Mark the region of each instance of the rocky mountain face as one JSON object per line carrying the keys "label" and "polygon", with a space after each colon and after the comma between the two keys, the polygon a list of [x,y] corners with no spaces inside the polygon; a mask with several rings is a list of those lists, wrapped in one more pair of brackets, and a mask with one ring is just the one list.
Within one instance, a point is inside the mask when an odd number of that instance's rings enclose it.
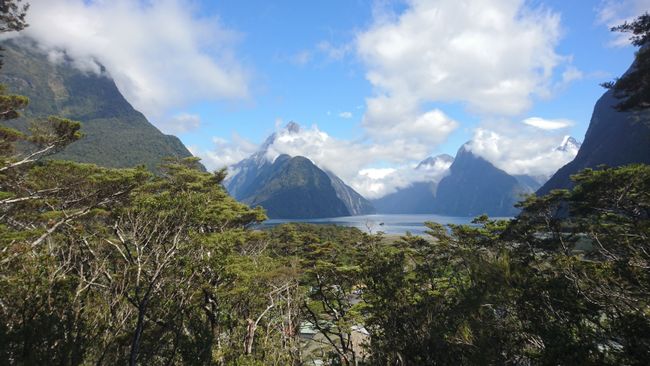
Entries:
{"label": "rocky mountain face", "polygon": [[[269,161],[268,150],[278,136],[274,134],[269,137],[256,153],[234,165],[230,168],[231,174],[224,183],[227,190],[234,198],[254,206],[258,205],[264,207],[271,218],[293,218],[297,219],[360,215],[374,213],[373,205],[331,172],[322,170],[308,159],[300,156],[292,157],[281,155],[273,161]],[[300,128],[296,123],[290,122],[281,133],[290,134],[299,132]]]}
{"label": "rocky mountain face", "polygon": [[523,195],[532,191],[523,185],[514,177],[482,158],[474,154],[464,145],[458,152],[454,161],[450,168],[450,173],[439,182],[434,203],[434,213],[453,216],[474,216],[482,214],[487,214],[491,216],[515,216],[519,211],[513,206],[516,202],[520,201]]}
{"label": "rocky mountain face", "polygon": [[190,153],[177,137],[164,134],[146,120],[144,115],[133,108],[120,92],[113,81],[109,76],[83,72],[72,66],[71,60],[63,60],[57,63],[50,62],[47,55],[40,51],[32,41],[22,39],[15,41],[4,41],[1,45],[5,50],[3,59],[4,65],[0,74],[0,83],[7,85],[7,92],[28,96],[31,102],[22,119],[4,123],[15,128],[25,130],[30,119],[54,115],[82,122],[83,138],[67,147],[64,151],[57,154],[53,158],[92,163],[108,167],[131,167],[142,164],[155,171],[165,157],[191,157]]}
{"label": "rocky mountain face", "polygon": [[352,188],[343,182],[340,178],[330,171],[326,171],[327,174],[331,181],[338,198],[344,203],[350,215],[354,216],[374,213],[375,209],[372,204],[372,203],[363,197]]}
{"label": "rocky mountain face", "polygon": [[546,194],[555,189],[571,188],[573,185],[569,177],[586,168],[596,168],[601,165],[615,167],[633,163],[639,163],[650,164],[650,109],[636,111],[620,112],[613,107],[621,101],[615,97],[614,91],[608,90],[596,103],[584,141],[580,147],[574,160],[563,167],[547,182],[537,191],[538,195]]}

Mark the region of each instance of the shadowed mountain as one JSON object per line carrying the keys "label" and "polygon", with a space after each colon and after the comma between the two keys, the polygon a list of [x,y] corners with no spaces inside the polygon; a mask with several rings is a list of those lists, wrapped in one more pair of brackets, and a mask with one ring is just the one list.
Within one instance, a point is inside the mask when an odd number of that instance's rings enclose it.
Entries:
{"label": "shadowed mountain", "polygon": [[425,214],[434,212],[435,198],[437,182],[416,182],[409,186],[380,198],[371,201],[378,213],[387,214]]}
{"label": "shadowed mountain", "polygon": [[537,195],[544,195],[555,189],[569,188],[573,186],[570,176],[586,168],[596,168],[600,165],[615,167],[633,163],[641,163],[650,164],[650,109],[637,111],[621,112],[613,108],[621,101],[615,97],[614,91],[608,90],[596,103],[585,138],[574,160],[567,164],[554,174],[552,178],[537,191]]}
{"label": "shadowed mountain", "polygon": [[270,218],[288,218],[299,219],[344,216],[350,215],[345,204],[338,197],[331,180],[327,174],[312,163],[309,159],[299,156],[293,158],[287,155],[281,155],[256,178],[252,185],[255,189],[251,190],[250,195],[240,200],[252,206],[261,206],[265,208]]}
{"label": "shadowed mountain", "polygon": [[520,201],[523,195],[532,191],[524,186],[514,177],[482,158],[473,154],[464,144],[459,150],[447,176],[441,180],[438,186],[434,204],[434,213],[453,216],[474,216],[485,214],[492,216],[515,216],[519,211],[513,206],[516,202]]}
{"label": "shadowed mountain", "polygon": [[111,77],[80,71],[73,66],[70,59],[55,63],[50,62],[47,55],[37,49],[34,43],[26,39],[15,41],[5,41],[0,44],[5,50],[3,59],[4,65],[0,74],[0,83],[6,85],[8,92],[28,96],[30,103],[22,118],[4,124],[23,130],[27,128],[29,119],[54,115],[76,120],[82,122],[82,132],[85,136],[54,156],[54,158],[82,162],[93,163],[107,167],[130,167],[142,164],[155,171],[165,157],[188,157],[192,156],[177,137],[164,134],[146,120],[144,115],[133,108],[120,92]]}

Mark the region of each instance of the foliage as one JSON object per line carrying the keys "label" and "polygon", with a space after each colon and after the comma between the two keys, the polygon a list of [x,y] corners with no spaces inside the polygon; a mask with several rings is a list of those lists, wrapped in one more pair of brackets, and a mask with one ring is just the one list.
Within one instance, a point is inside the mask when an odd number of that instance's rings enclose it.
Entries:
{"label": "foliage", "polygon": [[[165,157],[177,157],[182,158],[192,156],[177,137],[162,133],[146,119],[144,115],[133,108],[120,92],[112,79],[104,73],[80,72],[66,57],[62,62],[54,64],[48,61],[47,56],[26,37],[2,42],[5,63],[0,76],[0,81],[5,84],[15,93],[29,97],[30,107],[24,110],[20,119],[0,120],[0,126],[16,129],[26,134],[32,121],[46,119],[51,115],[82,122],[84,137],[49,158],[97,164],[101,166],[117,168],[144,165],[150,170],[159,173],[159,167]],[[0,98],[0,109],[3,104]]]}
{"label": "foliage", "polygon": [[22,0],[4,0],[0,5],[0,33],[15,31],[19,31],[23,29],[27,26],[25,19],[29,4],[22,4]]}
{"label": "foliage", "polygon": [[615,94],[619,99],[624,99],[615,107],[620,111],[641,110],[650,107],[650,54],[647,48],[647,43],[650,36],[650,14],[646,12],[632,22],[626,22],[623,24],[612,28],[612,31],[633,33],[629,41],[635,46],[640,47],[640,50],[636,53],[634,67],[624,75],[613,82],[607,82],[602,85],[603,87],[614,90]]}

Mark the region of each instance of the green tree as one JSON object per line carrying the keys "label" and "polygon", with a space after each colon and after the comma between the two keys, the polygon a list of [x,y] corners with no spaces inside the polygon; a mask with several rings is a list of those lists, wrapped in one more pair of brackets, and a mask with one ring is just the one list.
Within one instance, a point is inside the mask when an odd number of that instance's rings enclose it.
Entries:
{"label": "green tree", "polygon": [[[13,32],[17,32],[22,30],[28,26],[25,19],[29,5],[28,3],[23,4],[21,0],[0,0],[0,33]],[[0,59],[0,69],[2,66],[2,62]],[[0,46],[0,51],[4,50]]]}
{"label": "green tree", "polygon": [[631,70],[627,73],[613,82],[609,82],[602,84],[605,88],[614,90],[616,97],[623,100],[615,107],[621,111],[640,110],[650,107],[650,53],[648,50],[647,44],[650,37],[650,14],[646,12],[634,20],[612,28],[612,31],[631,33],[630,41],[635,46],[640,47],[635,56],[635,61]]}

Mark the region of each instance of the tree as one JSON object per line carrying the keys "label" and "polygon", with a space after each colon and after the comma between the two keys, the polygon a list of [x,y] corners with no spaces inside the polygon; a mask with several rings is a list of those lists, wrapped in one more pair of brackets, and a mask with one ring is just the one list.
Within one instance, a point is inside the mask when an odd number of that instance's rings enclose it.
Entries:
{"label": "tree", "polygon": [[[13,32],[21,31],[28,26],[25,19],[29,5],[28,3],[23,4],[21,0],[0,0],[0,33]],[[2,67],[2,63],[0,59],[0,68]],[[0,46],[0,51],[4,50]]]}
{"label": "tree", "polygon": [[635,20],[612,28],[611,31],[632,33],[630,40],[634,46],[640,47],[635,56],[635,61],[632,69],[627,73],[613,82],[609,82],[602,84],[605,88],[612,89],[617,97],[623,100],[614,107],[620,111],[624,111],[641,110],[650,107],[650,53],[647,46],[650,35],[650,14],[646,12]]}

